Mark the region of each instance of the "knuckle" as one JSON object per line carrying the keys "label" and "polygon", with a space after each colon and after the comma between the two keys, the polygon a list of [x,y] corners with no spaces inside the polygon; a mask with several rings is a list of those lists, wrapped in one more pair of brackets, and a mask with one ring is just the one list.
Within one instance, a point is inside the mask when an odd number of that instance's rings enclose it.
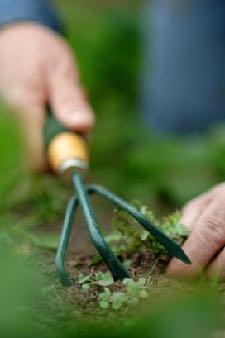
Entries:
{"label": "knuckle", "polygon": [[225,237],[225,227],[224,223],[219,217],[213,216],[207,216],[209,217],[204,217],[201,221],[201,223],[203,234],[214,241],[216,241],[220,243]]}

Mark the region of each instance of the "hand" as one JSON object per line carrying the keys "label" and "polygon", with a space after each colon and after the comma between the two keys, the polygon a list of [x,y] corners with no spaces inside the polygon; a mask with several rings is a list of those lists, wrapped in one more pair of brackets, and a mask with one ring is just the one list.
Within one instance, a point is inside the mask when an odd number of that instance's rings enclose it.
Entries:
{"label": "hand", "polygon": [[201,273],[205,269],[208,276],[211,277],[215,276],[225,280],[225,185],[224,183],[217,186],[208,192],[193,200],[185,206],[183,212],[182,223],[190,229],[190,235],[186,242],[184,243],[183,248],[185,252],[189,257],[192,263],[189,267],[175,259],[172,260],[168,269],[168,275],[175,277],[194,277]]}
{"label": "hand", "polygon": [[25,133],[28,152],[29,164],[31,168],[36,170],[42,169],[46,166],[42,138],[42,130],[45,118],[45,109],[46,103],[49,103],[57,119],[66,126],[75,131],[86,132],[90,131],[94,123],[94,119],[92,111],[88,103],[80,86],[77,71],[71,51],[65,41],[58,34],[43,26],[33,23],[15,23],[4,28],[0,32],[0,92],[5,101],[17,112]]}

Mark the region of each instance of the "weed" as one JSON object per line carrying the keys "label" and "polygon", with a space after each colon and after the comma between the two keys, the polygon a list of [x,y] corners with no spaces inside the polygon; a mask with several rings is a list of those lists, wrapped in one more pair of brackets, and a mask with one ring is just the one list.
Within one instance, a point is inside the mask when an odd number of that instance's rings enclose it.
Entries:
{"label": "weed", "polygon": [[[106,237],[107,242],[112,246],[117,255],[131,255],[142,247],[151,249],[153,253],[160,255],[161,254],[166,254],[166,250],[160,244],[149,232],[143,231],[139,224],[130,216],[125,212],[121,210],[115,210],[115,218],[113,222],[114,227],[116,230],[116,232]],[[150,210],[145,206],[141,205],[139,209],[147,218],[150,221],[163,230],[165,234],[175,241],[180,244],[187,238],[188,234],[188,229],[183,225],[182,225],[180,220],[181,216],[178,211],[172,214],[160,221],[156,219],[151,210]],[[128,267],[130,263],[129,260],[126,260]]]}
{"label": "weed", "polygon": [[83,293],[89,290],[95,291],[97,294],[97,298],[99,307],[105,310],[111,308],[114,310],[118,310],[124,306],[128,307],[129,305],[138,303],[142,299],[148,298],[147,283],[147,278],[139,278],[137,282],[132,279],[125,279],[121,282],[114,283],[112,276],[107,273],[98,272],[87,275],[79,274],[78,279],[78,285],[80,285]]}
{"label": "weed", "polygon": [[103,292],[99,293],[98,298],[100,308],[105,309],[109,309],[111,305],[113,310],[118,310],[122,308],[124,306],[128,307],[130,305],[138,303],[141,299],[144,299],[148,297],[147,286],[147,281],[145,278],[141,278],[136,282],[132,279],[125,279],[120,286],[122,290],[113,292],[108,288],[104,288]]}

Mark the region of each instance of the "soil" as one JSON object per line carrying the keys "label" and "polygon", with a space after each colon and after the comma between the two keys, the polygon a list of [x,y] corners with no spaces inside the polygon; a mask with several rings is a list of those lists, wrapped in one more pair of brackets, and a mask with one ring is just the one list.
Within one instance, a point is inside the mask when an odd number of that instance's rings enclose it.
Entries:
{"label": "soil", "polygon": [[[45,274],[52,277],[52,284],[50,288],[50,293],[54,292],[59,303],[67,305],[73,308],[79,308],[80,313],[89,315],[94,310],[98,309],[98,293],[103,291],[103,287],[96,285],[92,285],[88,290],[83,291],[81,286],[78,282],[78,278],[79,274],[88,275],[97,272],[102,272],[106,273],[109,271],[102,261],[97,264],[91,264],[93,255],[74,255],[70,252],[66,262],[67,270],[72,279],[72,285],[69,287],[63,287],[60,283],[55,271],[54,260],[54,255],[52,254],[45,255],[43,269]],[[122,262],[126,261],[127,259],[131,260],[131,264],[128,270],[132,278],[137,281],[141,277],[146,278],[149,287],[153,290],[160,290],[165,287],[167,288],[172,282],[163,276],[163,275],[170,259],[168,256],[157,256],[153,254],[150,249],[143,248],[129,258],[129,256],[119,257]],[[115,282],[110,288],[111,292],[118,291],[123,291],[124,287],[121,282]],[[104,313],[100,308],[95,317],[98,316],[102,317]]]}

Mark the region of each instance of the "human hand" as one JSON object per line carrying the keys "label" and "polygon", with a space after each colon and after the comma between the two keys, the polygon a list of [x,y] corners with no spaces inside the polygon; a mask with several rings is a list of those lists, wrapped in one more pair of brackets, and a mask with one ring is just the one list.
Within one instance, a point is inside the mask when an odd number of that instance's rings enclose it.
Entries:
{"label": "human hand", "polygon": [[190,229],[190,236],[183,245],[183,249],[190,259],[192,263],[191,265],[186,265],[175,259],[172,260],[168,268],[167,272],[169,276],[181,278],[190,277],[194,277],[201,273],[204,269],[209,277],[217,276],[220,279],[225,279],[225,184],[223,183],[215,187],[208,192],[194,199],[185,206],[183,210],[182,223]]}
{"label": "human hand", "polygon": [[0,32],[0,93],[3,98],[17,113],[25,134],[26,142],[28,164],[31,169],[36,170],[44,169],[46,166],[43,143],[42,142],[42,130],[45,119],[45,108],[47,103],[50,104],[53,113],[59,121],[67,127],[75,131],[86,133],[92,129],[94,123],[94,119],[92,111],[79,84],[78,74],[71,50],[63,38],[46,27],[33,23],[15,23],[3,28]]}

